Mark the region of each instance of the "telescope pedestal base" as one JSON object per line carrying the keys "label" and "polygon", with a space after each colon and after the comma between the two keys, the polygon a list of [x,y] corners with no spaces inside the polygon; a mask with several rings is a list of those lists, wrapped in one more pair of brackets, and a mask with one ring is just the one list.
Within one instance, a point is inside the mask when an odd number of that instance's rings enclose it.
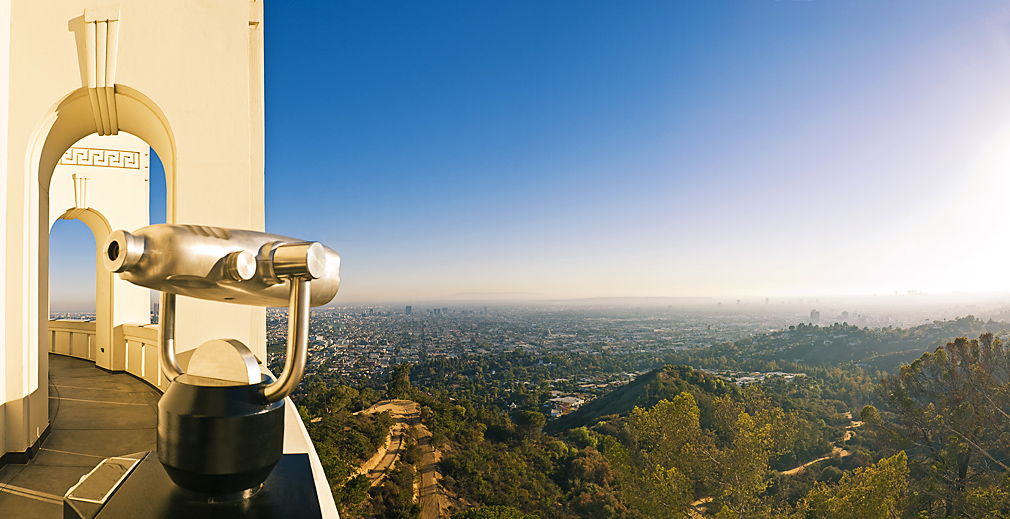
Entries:
{"label": "telescope pedestal base", "polygon": [[308,456],[304,454],[284,454],[260,489],[250,497],[221,503],[210,502],[180,488],[171,480],[153,451],[124,457],[141,460],[120,483],[108,482],[112,493],[101,503],[83,501],[68,497],[64,498],[64,519],[130,519],[142,517],[156,519],[182,518],[189,519],[278,519],[282,518],[305,519],[322,518]]}

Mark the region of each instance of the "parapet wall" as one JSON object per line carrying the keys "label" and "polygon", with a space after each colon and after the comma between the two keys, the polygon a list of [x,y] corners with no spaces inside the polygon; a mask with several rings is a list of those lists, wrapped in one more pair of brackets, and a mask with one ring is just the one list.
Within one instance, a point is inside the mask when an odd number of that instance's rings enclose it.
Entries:
{"label": "parapet wall", "polygon": [[60,320],[51,320],[49,325],[50,335],[50,353],[70,356],[94,362],[103,348],[110,347],[111,371],[124,371],[146,382],[162,392],[167,388],[168,382],[159,368],[158,326],[147,324],[125,324],[114,327],[111,346],[100,345],[97,339],[95,322]]}

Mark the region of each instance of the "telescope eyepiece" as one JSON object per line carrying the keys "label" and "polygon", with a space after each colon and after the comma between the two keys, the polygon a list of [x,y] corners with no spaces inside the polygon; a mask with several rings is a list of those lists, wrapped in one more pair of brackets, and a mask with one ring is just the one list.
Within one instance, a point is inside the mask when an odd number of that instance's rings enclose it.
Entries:
{"label": "telescope eyepiece", "polygon": [[274,248],[270,254],[271,269],[274,276],[281,279],[295,277],[317,279],[324,274],[326,267],[326,253],[323,246],[317,242],[304,242],[300,243],[282,244]]}
{"label": "telescope eyepiece", "polygon": [[257,268],[256,258],[253,254],[245,250],[230,252],[225,258],[225,267],[229,277],[236,281],[247,281],[251,279],[255,276]]}

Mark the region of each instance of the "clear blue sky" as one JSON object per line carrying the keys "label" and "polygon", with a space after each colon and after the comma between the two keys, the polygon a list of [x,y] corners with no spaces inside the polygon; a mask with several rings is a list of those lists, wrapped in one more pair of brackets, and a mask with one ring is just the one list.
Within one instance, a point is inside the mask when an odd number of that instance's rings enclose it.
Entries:
{"label": "clear blue sky", "polygon": [[343,255],[341,301],[419,300],[472,292],[540,294],[558,297],[661,295],[766,295],[1010,289],[1010,275],[1004,267],[1010,212],[1002,208],[1010,174],[1010,4],[994,1],[888,1],[884,0],[588,2],[284,2],[266,1],[267,230],[320,240]]}

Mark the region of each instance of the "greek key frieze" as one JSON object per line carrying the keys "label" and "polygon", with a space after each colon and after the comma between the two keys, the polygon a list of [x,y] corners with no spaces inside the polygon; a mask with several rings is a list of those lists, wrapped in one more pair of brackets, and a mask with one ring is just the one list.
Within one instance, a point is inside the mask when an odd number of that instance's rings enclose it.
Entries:
{"label": "greek key frieze", "polygon": [[70,147],[64,154],[59,162],[60,165],[90,166],[129,169],[140,169],[140,152],[134,151],[114,150]]}

